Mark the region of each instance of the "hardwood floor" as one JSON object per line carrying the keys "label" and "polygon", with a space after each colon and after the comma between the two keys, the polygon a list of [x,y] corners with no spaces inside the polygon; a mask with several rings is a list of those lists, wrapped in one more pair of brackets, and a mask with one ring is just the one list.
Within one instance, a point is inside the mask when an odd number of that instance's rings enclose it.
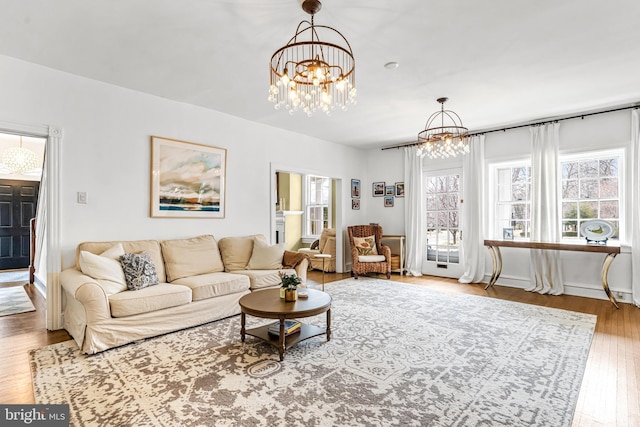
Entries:
{"label": "hardwood floor", "polygon": [[[574,427],[609,426],[640,426],[640,309],[628,304],[621,304],[617,311],[608,301],[569,296],[549,296],[536,294],[517,289],[498,286],[485,291],[482,284],[460,284],[456,280],[427,276],[416,278],[393,274],[391,280],[425,286],[440,292],[464,293],[593,314],[599,316],[580,392],[573,423]],[[45,328],[44,300],[30,284],[25,287],[38,311],[9,316],[0,317],[0,404],[34,403],[28,354],[29,350],[70,339],[65,331],[48,332]],[[322,280],[322,272],[312,271],[308,273],[310,287],[318,287]],[[335,274],[327,273],[324,278],[326,283],[351,277],[347,274]]]}

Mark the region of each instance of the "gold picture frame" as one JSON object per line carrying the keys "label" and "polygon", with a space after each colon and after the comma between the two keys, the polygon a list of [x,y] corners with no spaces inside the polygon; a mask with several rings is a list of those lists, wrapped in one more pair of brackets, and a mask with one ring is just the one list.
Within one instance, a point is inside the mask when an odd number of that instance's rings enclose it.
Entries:
{"label": "gold picture frame", "polygon": [[226,149],[167,138],[151,136],[151,170],[150,217],[177,218],[224,218],[226,205]]}

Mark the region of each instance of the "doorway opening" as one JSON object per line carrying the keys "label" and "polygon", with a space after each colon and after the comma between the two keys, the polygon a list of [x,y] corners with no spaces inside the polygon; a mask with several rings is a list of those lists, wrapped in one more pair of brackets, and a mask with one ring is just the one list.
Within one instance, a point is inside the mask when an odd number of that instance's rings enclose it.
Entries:
{"label": "doorway opening", "polygon": [[15,282],[33,283],[34,265],[34,222],[37,207],[44,160],[46,138],[37,137],[21,134],[0,133],[0,283]]}
{"label": "doorway opening", "polygon": [[332,177],[328,174],[317,171],[306,170],[271,164],[271,171],[271,217],[272,241],[276,243],[285,243],[288,250],[296,251],[303,247],[308,247],[314,241],[318,239],[322,228],[336,228],[336,271],[342,271],[344,263],[342,259],[343,255],[343,245],[342,226],[341,179]]}

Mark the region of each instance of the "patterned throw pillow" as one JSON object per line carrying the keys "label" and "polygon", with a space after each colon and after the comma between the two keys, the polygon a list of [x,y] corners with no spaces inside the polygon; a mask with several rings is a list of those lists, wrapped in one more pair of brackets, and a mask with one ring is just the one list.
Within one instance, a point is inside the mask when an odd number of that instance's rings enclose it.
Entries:
{"label": "patterned throw pillow", "polygon": [[123,269],[128,289],[131,290],[139,290],[150,286],[157,285],[159,282],[155,267],[149,254],[144,251],[138,254],[130,253],[123,254],[119,259]]}
{"label": "patterned throw pillow", "polygon": [[354,237],[354,243],[358,252],[358,255],[378,255],[374,234],[373,236],[369,236],[362,238]]}

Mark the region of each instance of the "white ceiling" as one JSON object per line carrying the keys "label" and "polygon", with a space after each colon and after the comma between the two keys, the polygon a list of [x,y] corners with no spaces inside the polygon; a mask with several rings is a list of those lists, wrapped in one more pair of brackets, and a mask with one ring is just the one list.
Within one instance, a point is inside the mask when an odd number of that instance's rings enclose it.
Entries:
{"label": "white ceiling", "polygon": [[[356,57],[357,104],[346,112],[336,111],[330,118],[318,113],[310,119],[300,112],[293,116],[277,110],[267,101],[269,81],[268,64],[272,53],[291,38],[299,21],[308,18],[297,0],[0,0],[0,54],[6,55],[86,77],[239,116],[249,120],[343,144],[371,148],[415,141],[428,116],[439,108],[435,98],[450,97],[447,107],[459,114],[465,125],[472,131],[640,102],[640,2],[636,0],[484,0],[323,0],[323,8],[315,17],[316,23],[339,29],[349,41]],[[389,60],[401,63],[393,72],[383,67]]]}

